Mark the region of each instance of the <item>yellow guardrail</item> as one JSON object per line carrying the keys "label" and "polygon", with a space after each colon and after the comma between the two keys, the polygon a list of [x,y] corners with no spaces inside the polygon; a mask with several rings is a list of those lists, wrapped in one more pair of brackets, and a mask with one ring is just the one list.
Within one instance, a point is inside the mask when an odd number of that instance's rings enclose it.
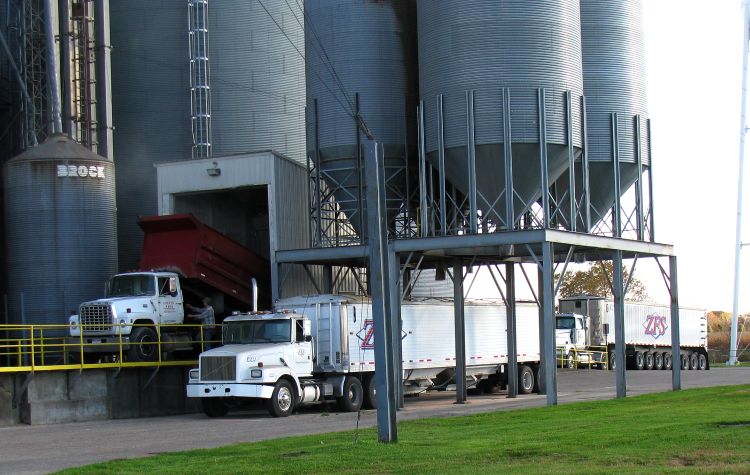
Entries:
{"label": "yellow guardrail", "polygon": [[[137,324],[125,325],[111,324],[106,326],[113,329],[107,334],[89,329],[93,327],[101,329],[102,325],[73,325],[74,330],[84,329],[79,335],[70,336],[71,325],[0,325],[0,372],[24,372],[103,368],[144,367],[196,365],[198,354],[209,346],[214,347],[221,345],[221,325],[180,324],[158,325],[145,325]],[[128,342],[129,335],[123,335],[121,331],[123,327],[131,328],[130,336],[139,327],[150,328],[148,334],[154,338],[145,338],[138,342]],[[131,356],[136,347],[153,356],[147,361],[133,361]],[[177,342],[173,337],[180,336]]]}
{"label": "yellow guardrail", "polygon": [[561,346],[556,348],[557,358],[557,364],[559,367],[575,369],[582,367],[586,367],[589,369],[596,367],[604,369],[609,369],[609,354],[606,346],[591,346],[581,350],[574,348],[568,348]]}

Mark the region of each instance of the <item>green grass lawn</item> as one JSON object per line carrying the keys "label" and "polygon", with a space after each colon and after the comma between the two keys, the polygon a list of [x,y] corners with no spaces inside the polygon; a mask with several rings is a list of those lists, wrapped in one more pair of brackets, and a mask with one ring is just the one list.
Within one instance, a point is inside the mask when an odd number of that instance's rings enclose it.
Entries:
{"label": "green grass lawn", "polygon": [[[281,439],[254,443],[244,443],[221,448],[171,453],[133,460],[121,460],[68,470],[62,473],[338,473],[555,473],[750,473],[750,385],[678,391],[598,402],[567,404],[556,407],[500,412],[462,417],[425,419],[403,422],[398,425],[399,443],[378,444],[375,429]],[[221,424],[221,420],[207,421],[206,424]]]}

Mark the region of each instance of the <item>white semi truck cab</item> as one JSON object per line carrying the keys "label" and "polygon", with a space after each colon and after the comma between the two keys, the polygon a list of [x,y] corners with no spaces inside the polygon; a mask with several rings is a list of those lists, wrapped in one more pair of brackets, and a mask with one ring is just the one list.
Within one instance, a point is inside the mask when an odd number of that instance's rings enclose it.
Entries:
{"label": "white semi truck cab", "polygon": [[106,298],[80,303],[78,314],[69,317],[70,331],[70,342],[74,344],[84,342],[83,351],[90,353],[116,353],[121,343],[130,361],[155,361],[158,349],[156,342],[160,340],[169,344],[171,349],[191,349],[191,335],[183,329],[181,333],[161,331],[161,335],[156,335],[160,325],[175,324],[182,324],[184,320],[183,294],[178,274],[170,272],[139,272],[114,275],[109,284]]}
{"label": "white semi truck cab", "polygon": [[223,416],[229,408],[226,402],[229,398],[246,398],[263,399],[271,415],[281,417],[289,415],[297,405],[337,398],[345,410],[359,410],[363,397],[361,384],[349,382],[346,391],[343,385],[352,379],[340,373],[313,375],[316,357],[311,330],[311,321],[307,316],[289,311],[282,311],[275,313],[253,313],[230,316],[224,320],[222,340],[224,346],[201,353],[199,369],[190,370],[187,397],[201,397],[204,411],[210,417]]}

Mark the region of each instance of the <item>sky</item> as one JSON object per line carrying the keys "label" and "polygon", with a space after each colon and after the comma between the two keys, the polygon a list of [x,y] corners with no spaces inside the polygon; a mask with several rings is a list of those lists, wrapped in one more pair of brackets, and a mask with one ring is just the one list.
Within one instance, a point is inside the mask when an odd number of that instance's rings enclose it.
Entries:
{"label": "sky", "polygon": [[[732,310],[739,154],[743,27],[741,0],[643,0],[649,116],[652,122],[652,148],[655,196],[655,234],[657,242],[674,244],[677,257],[679,305],[718,310]],[[655,265],[639,265],[634,276],[646,283],[649,293],[655,300],[666,302],[668,298],[662,278]],[[740,311],[750,312],[750,247],[743,250],[742,267]],[[742,241],[750,241],[750,203],[745,199],[745,215]],[[745,183],[750,186],[746,173]]]}

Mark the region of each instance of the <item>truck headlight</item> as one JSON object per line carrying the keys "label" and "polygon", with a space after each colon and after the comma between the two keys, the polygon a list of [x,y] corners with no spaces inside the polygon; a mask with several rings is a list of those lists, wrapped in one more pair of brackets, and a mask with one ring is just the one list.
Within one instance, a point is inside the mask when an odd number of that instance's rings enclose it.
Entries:
{"label": "truck headlight", "polygon": [[189,372],[189,379],[192,380],[198,380],[199,376],[199,369],[191,369]]}
{"label": "truck headlight", "polygon": [[262,378],[262,370],[258,369],[252,369],[251,372],[251,378]]}

